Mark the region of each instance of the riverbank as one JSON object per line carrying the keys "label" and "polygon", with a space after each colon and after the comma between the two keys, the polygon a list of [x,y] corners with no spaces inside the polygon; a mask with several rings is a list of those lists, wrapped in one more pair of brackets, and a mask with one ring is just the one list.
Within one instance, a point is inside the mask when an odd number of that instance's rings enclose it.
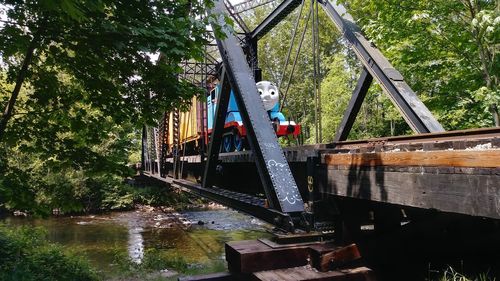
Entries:
{"label": "riverbank", "polygon": [[[109,211],[90,214],[55,215],[43,218],[35,216],[8,216],[0,219],[0,224],[6,225],[10,231],[22,226],[21,233],[34,233],[28,240],[43,241],[42,246],[31,247],[38,256],[43,255],[45,260],[57,259],[62,261],[45,264],[51,270],[51,263],[58,266],[81,267],[77,272],[88,272],[97,276],[99,280],[125,281],[152,280],[177,280],[180,276],[201,274],[225,271],[226,267],[224,252],[224,243],[229,241],[255,239],[271,236],[268,232],[273,227],[254,218],[226,208],[220,205],[198,199],[165,187],[151,187],[144,185],[135,187],[137,194],[142,194],[142,201],[136,201],[132,210],[120,211]],[[495,280],[488,277],[486,273],[473,278],[467,279],[456,271],[429,263],[427,280],[451,281],[456,280]],[[95,280],[93,279],[65,278],[49,279],[50,280]],[[17,278],[16,280],[44,280],[35,278]],[[2,252],[2,243],[0,243],[0,257],[9,255]],[[158,206],[147,205],[137,202],[152,202]],[[47,243],[55,243],[60,246],[49,247]],[[43,249],[53,249],[49,254]],[[19,235],[21,240],[26,240],[23,235]],[[0,275],[0,280],[15,280],[2,278]],[[3,267],[1,272],[8,272]],[[41,233],[38,228],[45,229]],[[69,258],[63,258],[64,253]],[[160,204],[167,202],[171,205]]]}
{"label": "riverbank", "polygon": [[[41,261],[43,266],[37,266],[40,274],[49,276],[44,270],[49,268],[53,272],[64,272],[67,267],[80,274],[94,274],[98,279],[84,278],[64,278],[64,275],[57,275],[57,279],[19,278],[11,279],[0,276],[0,280],[107,280],[115,281],[122,280],[128,281],[151,280],[176,280],[182,276],[226,271],[224,251],[224,243],[229,241],[255,239],[271,236],[268,232],[272,227],[256,219],[218,205],[211,204],[204,209],[184,210],[180,211],[163,207],[140,206],[137,210],[122,212],[110,212],[105,214],[42,218],[28,217],[7,217],[1,222],[11,231],[21,227],[21,231],[16,234],[16,240],[37,242],[31,246],[25,246],[16,248],[33,250],[36,254],[37,259],[29,259],[28,262]],[[443,270],[429,265],[429,280],[451,281],[460,280],[494,280],[485,273],[469,279],[452,269]],[[13,256],[3,252],[5,243],[0,238],[0,257]],[[60,246],[48,246],[48,242],[57,244]],[[17,259],[16,267],[23,268]],[[2,272],[9,272],[2,267]]]}
{"label": "riverbank", "polygon": [[256,219],[212,203],[201,206],[193,206],[178,211],[168,207],[138,206],[137,210],[93,215],[67,216],[45,218],[25,217],[8,217],[2,222],[10,228],[19,227],[44,227],[47,240],[62,245],[66,252],[73,251],[86,258],[104,280],[163,280],[167,277],[175,281],[179,276],[223,271],[226,267],[223,248],[225,242],[230,241],[268,237],[270,226]]}
{"label": "riverbank", "polygon": [[97,198],[81,198],[81,207],[75,207],[68,210],[57,205],[43,211],[29,208],[23,209],[13,206],[9,206],[0,202],[0,218],[8,216],[29,216],[40,217],[63,216],[96,215],[103,214],[114,211],[129,211],[143,208],[143,206],[156,207],[161,207],[167,210],[180,210],[199,209],[199,210],[211,208],[210,201],[176,190],[167,185],[162,186],[151,184],[147,181],[143,181],[141,177],[127,178],[123,183],[103,192]]}
{"label": "riverbank", "polygon": [[[139,180],[128,180],[124,185],[103,197],[98,208],[63,213],[60,208],[54,208],[51,214],[42,214],[26,210],[9,210],[0,217],[0,223],[5,231],[9,231],[14,239],[18,236],[21,241],[26,240],[23,233],[34,232],[36,241],[43,241],[43,245],[51,245],[56,243],[53,254],[57,256],[67,255],[71,259],[80,260],[84,264],[88,263],[89,274],[95,272],[100,280],[175,280],[182,275],[216,272],[225,270],[223,247],[225,242],[234,240],[251,239],[268,236],[267,230],[271,227],[257,220],[209,201],[180,192],[167,186],[155,186]],[[23,247],[30,251],[38,252],[38,248],[44,246],[34,245]],[[33,272],[23,272],[23,281],[32,279]],[[17,265],[10,268],[3,268],[3,272],[16,271]],[[54,280],[80,280],[74,276],[68,279],[51,279]],[[90,202],[88,205],[98,206]],[[82,280],[94,280],[86,278]]]}

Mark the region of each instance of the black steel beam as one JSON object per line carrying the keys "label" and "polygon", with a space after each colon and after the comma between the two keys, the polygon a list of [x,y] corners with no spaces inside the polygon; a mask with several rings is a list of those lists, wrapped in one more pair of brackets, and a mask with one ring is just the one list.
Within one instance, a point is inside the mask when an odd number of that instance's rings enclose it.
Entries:
{"label": "black steel beam", "polygon": [[[259,95],[252,72],[246,61],[244,53],[237,37],[230,30],[225,30],[225,39],[217,38],[220,53],[233,91],[247,132],[247,137],[256,160],[256,164],[270,207],[285,213],[304,212],[304,205],[296,183],[278,141],[274,130]],[[223,16],[226,12],[223,2],[218,0],[212,12],[218,17],[218,24],[224,25]]]}
{"label": "black steel beam", "polygon": [[243,41],[242,42],[241,46],[244,46],[244,51],[246,55],[247,59],[247,61],[249,65],[253,71],[253,74],[256,82],[260,82],[262,79],[261,70],[258,65],[258,50],[257,41],[255,40],[250,40],[249,37],[242,38],[244,39],[238,38]]}
{"label": "black steel beam", "polygon": [[265,207],[265,200],[251,195],[239,193],[215,187],[209,188],[205,188],[195,183],[190,182],[186,180],[174,180],[172,184],[194,194],[214,201],[228,207],[241,211],[270,223],[286,231],[294,232],[295,228],[292,218],[287,214]]}
{"label": "black steel beam", "polygon": [[364,37],[361,30],[355,23],[351,15],[348,14],[343,6],[338,4],[334,4],[330,1],[321,1],[322,6],[325,11],[332,20],[341,33],[348,41],[361,62],[371,75],[375,78],[382,88],[388,95],[401,113],[406,121],[416,133],[443,132],[444,130],[441,125],[404,80],[403,76],[397,71],[374,45]]}
{"label": "black steel beam", "polygon": [[264,36],[268,32],[273,28],[283,19],[288,15],[297,7],[302,3],[302,0],[285,0],[260,24],[251,32],[250,37],[251,40],[257,40]]}
{"label": "black steel beam", "polygon": [[346,140],[351,130],[357,115],[365,98],[369,88],[373,79],[370,73],[364,67],[361,74],[350,101],[335,136],[334,141],[342,141]]}
{"label": "black steel beam", "polygon": [[212,132],[210,137],[210,141],[208,150],[207,159],[205,166],[204,171],[202,182],[202,186],[205,188],[211,187],[213,184],[213,179],[216,172],[216,168],[221,145],[228,105],[229,104],[230,94],[231,89],[230,84],[224,69],[223,68],[221,82],[222,87],[217,100],[216,114],[215,118]]}

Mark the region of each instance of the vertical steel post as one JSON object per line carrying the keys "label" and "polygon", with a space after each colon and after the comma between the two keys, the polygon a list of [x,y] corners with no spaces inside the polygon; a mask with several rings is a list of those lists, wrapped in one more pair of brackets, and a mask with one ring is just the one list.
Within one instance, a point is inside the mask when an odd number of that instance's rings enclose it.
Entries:
{"label": "vertical steel post", "polygon": [[342,141],[346,140],[357,116],[373,79],[370,73],[364,67],[357,84],[354,90],[346,111],[344,113],[343,118],[340,124],[334,139],[334,141]]}
{"label": "vertical steel post", "polygon": [[217,99],[216,114],[210,139],[207,158],[207,163],[206,161],[202,182],[202,187],[207,188],[212,187],[213,183],[214,176],[216,172],[216,168],[221,144],[224,127],[230,96],[231,87],[224,69],[223,68],[222,74],[221,85],[221,90]]}

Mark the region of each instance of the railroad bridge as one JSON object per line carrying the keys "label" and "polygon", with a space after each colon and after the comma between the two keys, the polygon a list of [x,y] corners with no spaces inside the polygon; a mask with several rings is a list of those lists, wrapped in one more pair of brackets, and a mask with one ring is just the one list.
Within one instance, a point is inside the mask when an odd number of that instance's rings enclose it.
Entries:
{"label": "railroad bridge", "polygon": [[[234,7],[229,1],[217,1],[211,12],[223,25],[225,15],[233,18],[243,32],[237,34],[223,28],[225,35],[217,38],[211,47],[218,51],[218,56],[207,52],[204,62],[184,62],[184,74],[180,77],[208,90],[211,78],[219,81],[220,91],[213,116],[212,131],[207,131],[207,115],[203,100],[194,102],[190,112],[196,107],[196,113],[168,112],[159,120],[157,127],[144,127],[143,136],[142,170],[145,176],[171,185],[253,215],[275,225],[282,230],[280,240],[321,239],[331,238],[339,244],[359,243],[363,255],[389,258],[390,253],[397,252],[401,244],[394,241],[412,241],[416,249],[427,243],[435,252],[450,251],[458,244],[473,249],[479,247],[488,248],[492,252],[500,248],[497,238],[500,215],[500,128],[493,128],[446,132],[405,81],[403,77],[364,35],[343,6],[332,1],[313,1],[315,6],[324,10],[354,51],[363,68],[346,111],[332,143],[285,147],[280,146],[272,125],[259,97],[256,85],[261,76],[257,56],[257,41],[301,4],[300,0],[284,0],[273,10],[265,20],[251,31],[239,15],[242,9],[248,9],[250,0]],[[347,138],[373,79],[377,82],[392,101],[413,131],[415,135],[348,141]],[[247,134],[248,150],[221,153],[225,121],[231,90],[236,99]],[[181,135],[191,127],[182,124],[194,119],[198,120],[197,140],[203,140],[195,151]],[[225,252],[239,262],[228,261],[231,269],[242,273],[248,264],[238,264],[244,257],[236,245]],[[448,237],[441,233],[457,231],[453,243],[443,243]],[[254,1],[260,6],[270,1]],[[270,269],[258,266],[255,270]],[[262,273],[260,281],[265,279],[266,274]],[[316,253],[324,253],[316,248]]]}

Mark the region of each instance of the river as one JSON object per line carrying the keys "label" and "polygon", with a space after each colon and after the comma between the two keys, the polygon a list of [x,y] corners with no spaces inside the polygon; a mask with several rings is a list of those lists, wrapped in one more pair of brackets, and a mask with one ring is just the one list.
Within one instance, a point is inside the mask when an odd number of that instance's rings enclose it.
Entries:
{"label": "river", "polygon": [[7,217],[3,221],[6,225],[17,226],[26,225],[43,227],[48,231],[48,240],[58,243],[71,250],[86,255],[92,264],[106,276],[111,276],[119,270],[116,265],[117,256],[127,256],[130,261],[140,264],[148,251],[154,250],[166,259],[180,260],[188,266],[190,272],[199,273],[207,273],[225,270],[224,243],[229,241],[238,240],[254,239],[271,236],[267,233],[271,226],[259,220],[233,210],[220,207],[216,209],[194,211],[164,212],[156,208],[144,207],[138,210],[123,212],[115,212],[99,215],[60,217],[54,217],[43,219],[16,217]]}

